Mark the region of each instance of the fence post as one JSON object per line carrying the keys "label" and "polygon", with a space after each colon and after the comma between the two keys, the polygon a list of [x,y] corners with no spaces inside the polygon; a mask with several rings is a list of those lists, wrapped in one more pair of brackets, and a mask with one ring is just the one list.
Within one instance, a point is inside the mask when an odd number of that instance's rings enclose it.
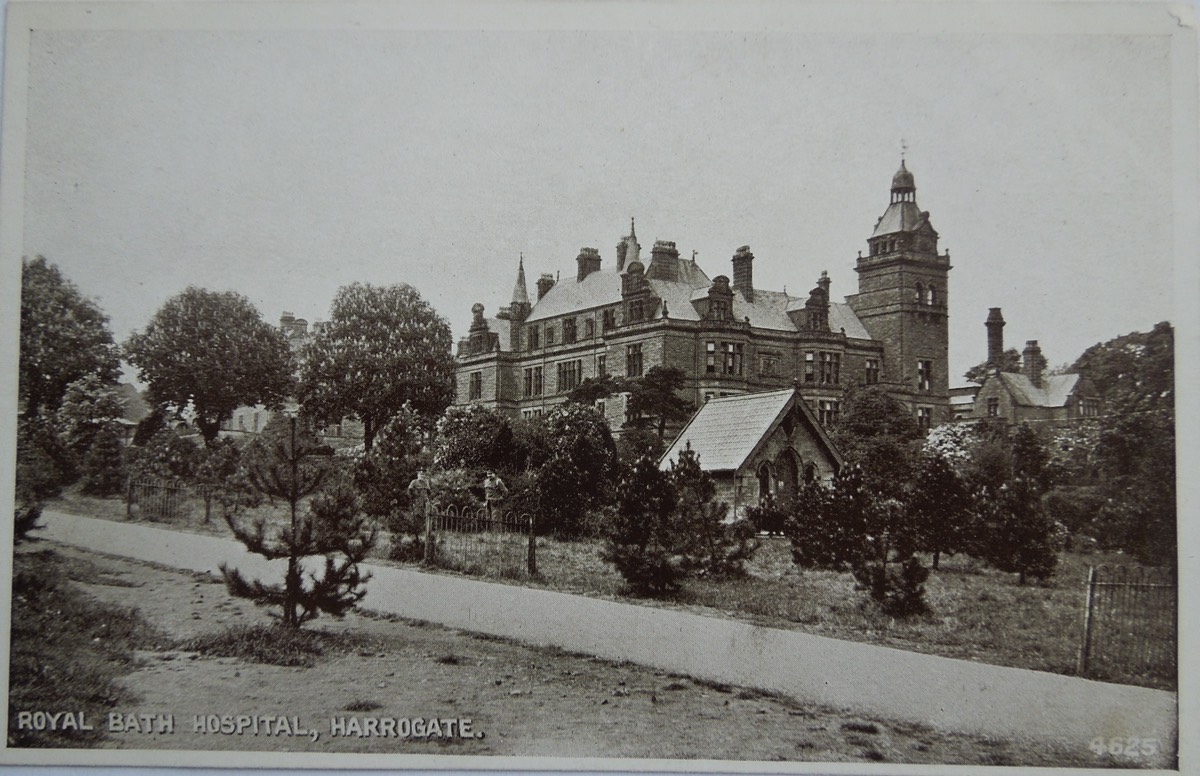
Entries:
{"label": "fence post", "polygon": [[1086,677],[1092,636],[1092,624],[1096,575],[1096,570],[1095,566],[1089,566],[1089,572],[1087,586],[1087,596],[1083,632],[1077,667],[1077,674],[1082,677]]}
{"label": "fence post", "polygon": [[429,501],[425,501],[425,530],[424,563],[428,565],[432,565],[434,560],[434,550],[433,517]]}
{"label": "fence post", "polygon": [[538,575],[536,556],[536,537],[534,517],[531,514],[528,518],[528,537],[527,560],[527,568],[528,574],[532,577],[537,577]]}
{"label": "fence post", "polygon": [[126,496],[126,514],[127,520],[132,520],[132,503],[134,488],[134,481],[132,477],[127,479]]}

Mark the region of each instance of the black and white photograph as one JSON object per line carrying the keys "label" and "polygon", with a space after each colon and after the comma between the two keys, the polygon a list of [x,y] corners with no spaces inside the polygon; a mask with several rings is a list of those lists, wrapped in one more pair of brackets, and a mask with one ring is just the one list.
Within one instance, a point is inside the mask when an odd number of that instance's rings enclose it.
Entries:
{"label": "black and white photograph", "polygon": [[460,2],[438,3],[8,2],[5,26],[0,195],[2,499],[14,506],[0,538],[0,654],[7,655],[7,734],[0,761],[8,765],[866,773],[1123,769],[1182,772],[1195,765],[1194,623],[1179,597],[1196,579],[1194,454],[1198,331],[1196,7],[1158,3]]}

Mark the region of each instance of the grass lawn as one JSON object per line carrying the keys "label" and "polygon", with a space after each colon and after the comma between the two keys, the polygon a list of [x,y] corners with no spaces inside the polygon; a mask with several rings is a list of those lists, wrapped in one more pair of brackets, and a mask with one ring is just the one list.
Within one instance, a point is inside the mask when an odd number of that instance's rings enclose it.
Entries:
{"label": "grass lawn", "polygon": [[[1061,553],[1058,570],[1050,580],[1018,586],[1017,575],[999,572],[965,556],[942,557],[939,570],[932,573],[926,585],[930,614],[900,620],[880,613],[848,573],[800,570],[792,561],[789,542],[776,538],[764,540],[744,579],[725,580],[689,579],[677,595],[667,600],[628,599],[651,606],[682,607],[702,614],[747,620],[767,626],[969,660],[1071,675],[1075,673],[1082,630],[1089,565],[1132,563],[1128,556]],[[494,580],[604,598],[622,598],[623,580],[611,565],[601,560],[601,541],[565,542],[546,537],[538,540],[537,559],[540,580],[530,580],[503,568],[484,575]],[[126,520],[122,499],[97,499],[70,493],[47,505],[53,509],[116,520]],[[1177,686],[1174,670],[1134,673],[1108,670],[1104,679],[1172,690]],[[228,536],[228,528],[219,518],[204,524],[202,504],[164,527]],[[387,560],[388,540],[383,534],[370,562],[400,566],[406,565]],[[283,520],[284,505],[263,505],[260,512]],[[1174,623],[1174,611],[1162,619]]]}

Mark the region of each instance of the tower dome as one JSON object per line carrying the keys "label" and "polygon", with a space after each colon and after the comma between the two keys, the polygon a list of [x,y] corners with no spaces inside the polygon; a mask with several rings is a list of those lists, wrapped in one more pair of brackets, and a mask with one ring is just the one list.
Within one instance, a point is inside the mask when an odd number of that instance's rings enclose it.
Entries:
{"label": "tower dome", "polygon": [[893,195],[892,202],[897,201],[912,200],[916,198],[912,196],[906,197],[896,195],[911,195],[915,194],[915,183],[914,178],[911,172],[907,170],[904,159],[902,159],[900,168],[893,177],[891,189]]}

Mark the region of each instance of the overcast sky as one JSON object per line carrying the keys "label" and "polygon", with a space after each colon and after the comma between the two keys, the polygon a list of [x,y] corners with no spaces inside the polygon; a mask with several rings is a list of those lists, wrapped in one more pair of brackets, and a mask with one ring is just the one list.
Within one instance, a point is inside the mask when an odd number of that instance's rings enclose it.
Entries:
{"label": "overcast sky", "polygon": [[284,309],[311,320],[324,319],[337,287],[354,281],[413,284],[463,336],[474,301],[492,313],[509,299],[521,252],[531,284],[541,271],[573,277],[580,247],[598,247],[607,268],[632,215],[645,252],[657,238],[672,240],[711,275],[731,274],[729,258],[744,243],[755,252],[755,286],[803,295],[827,269],[835,299],[856,291],[855,259],[885,207],[904,139],[919,201],[950,252],[951,380],[984,357],[987,308],[1003,307],[1010,347],[1037,338],[1052,366],[1072,360],[1093,343],[1173,318],[1169,40],[1155,35],[998,34],[898,34],[883,24],[871,33],[812,34],[799,27],[761,32],[581,31],[34,31],[31,43],[22,253],[46,255],[107,311],[119,342],[186,285],[241,291],[273,322]]}

